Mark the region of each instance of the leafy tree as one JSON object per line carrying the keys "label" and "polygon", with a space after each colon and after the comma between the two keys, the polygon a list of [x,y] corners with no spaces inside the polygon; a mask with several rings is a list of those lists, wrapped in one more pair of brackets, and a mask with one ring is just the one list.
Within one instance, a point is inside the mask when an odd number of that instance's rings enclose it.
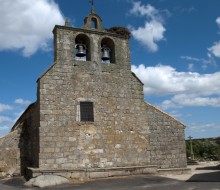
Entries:
{"label": "leafy tree", "polygon": [[[220,160],[220,145],[219,141],[215,141],[208,139],[200,139],[198,140],[192,140],[192,145],[194,154],[194,158],[200,160]],[[186,153],[188,158],[191,157],[191,151],[190,142],[188,139],[186,142]]]}

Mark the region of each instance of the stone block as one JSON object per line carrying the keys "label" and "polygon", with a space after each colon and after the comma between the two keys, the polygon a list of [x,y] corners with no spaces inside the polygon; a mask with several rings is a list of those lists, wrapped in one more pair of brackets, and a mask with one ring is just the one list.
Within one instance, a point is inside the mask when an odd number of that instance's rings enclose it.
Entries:
{"label": "stone block", "polygon": [[128,170],[109,170],[109,177],[120,176],[126,176],[130,175],[130,171]]}
{"label": "stone block", "polygon": [[91,179],[100,178],[107,178],[109,176],[108,172],[89,172],[89,176]]}
{"label": "stone block", "polygon": [[56,159],[56,161],[57,164],[62,164],[66,162],[67,160],[67,158],[60,158]]}
{"label": "stone block", "polygon": [[71,173],[71,178],[74,179],[84,179],[88,178],[87,173],[84,171],[75,171]]}
{"label": "stone block", "polygon": [[55,149],[53,148],[43,148],[43,152],[48,153],[53,153]]}

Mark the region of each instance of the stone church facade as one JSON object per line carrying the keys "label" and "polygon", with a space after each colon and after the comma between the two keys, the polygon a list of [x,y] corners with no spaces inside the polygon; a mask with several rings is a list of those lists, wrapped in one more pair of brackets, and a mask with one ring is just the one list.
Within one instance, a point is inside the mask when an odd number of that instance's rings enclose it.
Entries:
{"label": "stone church facade", "polygon": [[120,27],[114,27],[107,30],[102,27],[102,20],[95,12],[93,8],[90,14],[84,19],[84,28],[76,28],[68,26],[68,22],[63,26],[55,26],[53,31],[54,37],[54,64],[37,79],[37,101],[30,105],[14,125],[10,134],[0,139],[0,171],[10,172],[33,177],[45,173],[53,173],[74,178],[89,178],[149,173],[154,173],[158,169],[179,169],[186,168],[186,161],[184,132],[185,126],[172,117],[144,101],[143,84],[131,71],[129,42],[130,34],[127,29]]}

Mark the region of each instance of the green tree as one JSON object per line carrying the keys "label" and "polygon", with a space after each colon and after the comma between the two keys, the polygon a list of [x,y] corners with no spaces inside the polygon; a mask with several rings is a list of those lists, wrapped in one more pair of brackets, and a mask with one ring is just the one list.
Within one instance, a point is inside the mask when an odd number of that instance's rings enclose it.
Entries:
{"label": "green tree", "polygon": [[[203,139],[199,140],[192,140],[192,145],[195,159],[202,160],[220,160],[220,143],[218,142],[211,141],[208,139]],[[188,139],[186,142],[186,153],[188,158],[191,157],[190,141]]]}

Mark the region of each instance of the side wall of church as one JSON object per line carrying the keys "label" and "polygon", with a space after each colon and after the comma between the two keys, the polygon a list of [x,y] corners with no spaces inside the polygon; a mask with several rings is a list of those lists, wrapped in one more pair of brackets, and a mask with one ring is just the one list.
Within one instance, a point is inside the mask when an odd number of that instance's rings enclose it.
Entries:
{"label": "side wall of church", "polygon": [[17,129],[16,131],[12,132],[5,136],[0,138],[0,177],[2,172],[2,175],[7,174],[20,173],[20,154],[19,143],[20,135],[18,131]]}
{"label": "side wall of church", "polygon": [[30,105],[22,115],[11,130],[13,131],[4,137],[0,138],[0,171],[11,174],[11,175],[15,173],[18,174],[25,175],[27,167],[38,167],[39,157],[38,158],[39,148],[39,114],[38,103],[33,103],[35,104]]}
{"label": "side wall of church", "polygon": [[184,132],[185,126],[177,121],[173,118],[154,107],[148,104],[146,104],[147,110],[148,123],[150,130],[150,142],[151,152],[150,156],[152,165],[156,165],[160,168],[164,169],[165,168],[185,168],[186,166],[186,154],[185,141]]}
{"label": "side wall of church", "polygon": [[38,167],[39,165],[39,112],[38,103],[36,102],[25,112],[21,119],[19,124],[21,132],[20,133],[20,138],[19,145],[20,149],[21,169],[21,173],[23,176],[26,172],[26,168],[29,167]]}
{"label": "side wall of church", "polygon": [[[121,38],[111,37],[115,44],[116,52],[115,56],[117,61],[111,64],[100,63],[98,55],[100,38],[104,37],[105,34],[100,35],[95,33],[90,33],[91,49],[94,54],[91,61],[77,61],[68,57],[74,55],[74,39],[78,33],[72,31],[58,29],[56,36],[57,61],[38,81],[38,93],[40,109],[40,151],[39,160],[40,168],[50,169],[65,168],[79,169],[88,168],[135,166],[150,165],[149,129],[147,123],[146,110],[143,93],[143,87],[141,83],[137,78],[133,76],[130,70],[129,49],[128,40]],[[80,101],[89,101],[93,102],[94,108],[94,122],[80,122]]]}

